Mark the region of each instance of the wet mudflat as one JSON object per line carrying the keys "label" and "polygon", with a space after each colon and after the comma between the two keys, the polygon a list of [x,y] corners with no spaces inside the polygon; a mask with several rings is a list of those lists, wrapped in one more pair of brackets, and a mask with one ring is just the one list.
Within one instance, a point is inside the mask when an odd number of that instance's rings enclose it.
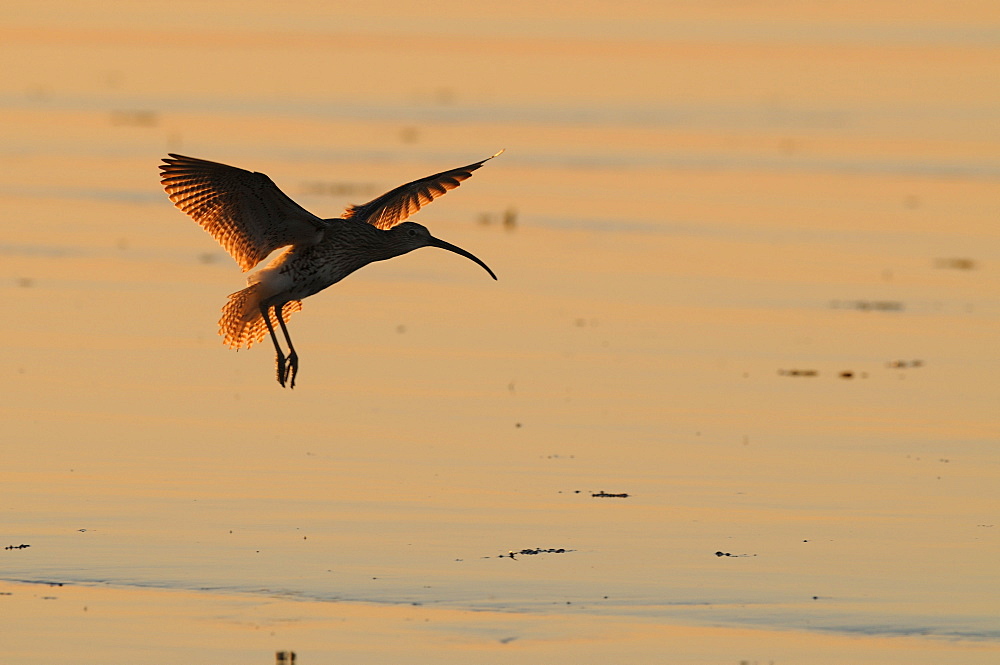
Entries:
{"label": "wet mudflat", "polygon": [[[277,651],[296,651],[298,663],[552,662],[992,663],[1000,652],[995,555],[998,543],[997,335],[1000,330],[1000,137],[996,129],[998,49],[989,7],[928,2],[792,11],[775,3],[728,15],[692,7],[624,11],[595,4],[573,21],[530,5],[499,15],[471,7],[431,19],[405,3],[344,16],[307,2],[286,9],[242,2],[239,14],[200,5],[107,10],[81,2],[22,8],[1,33],[0,196],[4,210],[0,282],[8,314],[0,331],[3,435],[0,540],[0,648],[18,662],[272,663]],[[156,164],[168,150],[262,171],[311,211],[330,217],[403,181],[476,160],[501,148],[507,152],[415,217],[436,235],[472,251],[496,270],[497,283],[463,259],[430,248],[368,267],[308,301],[292,321],[302,362],[295,392],[279,390],[268,347],[230,353],[215,333],[220,307],[245,278],[211,238],[169,204],[157,181]]]}

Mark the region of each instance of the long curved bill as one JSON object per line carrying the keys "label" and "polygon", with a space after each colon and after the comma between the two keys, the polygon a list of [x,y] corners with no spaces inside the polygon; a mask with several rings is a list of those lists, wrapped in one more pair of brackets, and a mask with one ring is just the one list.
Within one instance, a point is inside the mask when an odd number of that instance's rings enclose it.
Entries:
{"label": "long curved bill", "polygon": [[429,242],[430,246],[441,248],[455,253],[465,257],[473,261],[485,269],[494,280],[498,280],[496,276],[490,268],[481,260],[469,252],[452,244],[431,236]]}

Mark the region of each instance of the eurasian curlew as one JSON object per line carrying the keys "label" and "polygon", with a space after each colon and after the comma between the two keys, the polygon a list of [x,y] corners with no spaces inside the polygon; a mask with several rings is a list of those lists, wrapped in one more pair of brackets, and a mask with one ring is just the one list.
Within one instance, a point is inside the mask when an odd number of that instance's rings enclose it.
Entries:
{"label": "eurasian curlew", "polygon": [[[285,325],[291,314],[301,309],[301,300],[334,284],[356,270],[372,262],[389,259],[422,247],[438,247],[461,255],[479,264],[496,280],[493,270],[471,253],[432,236],[424,226],[405,219],[462,182],[500,151],[487,159],[410,182],[392,190],[363,205],[351,205],[340,218],[322,219],[305,210],[282,192],[268,176],[219,163],[172,154],[160,165],[163,185],[171,201],[209,232],[246,272],[278,248],[288,247],[264,268],[248,277],[248,287],[230,295],[220,320],[220,333],[229,349],[249,348],[269,334],[275,347],[278,383],[294,389],[299,359]],[[288,350],[286,356],[275,333],[274,324],[280,325]]]}

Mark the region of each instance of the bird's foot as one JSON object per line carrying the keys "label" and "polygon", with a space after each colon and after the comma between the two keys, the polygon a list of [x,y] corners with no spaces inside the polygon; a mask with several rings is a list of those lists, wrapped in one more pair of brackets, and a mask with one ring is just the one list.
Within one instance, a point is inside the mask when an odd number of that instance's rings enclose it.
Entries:
{"label": "bird's foot", "polygon": [[289,387],[294,389],[295,385],[295,380],[298,369],[298,358],[297,353],[293,350],[287,358],[288,364],[286,374],[286,378],[289,382]]}
{"label": "bird's foot", "polygon": [[286,357],[280,352],[276,354],[276,372],[277,380],[282,387],[285,387],[288,373],[288,369],[286,365]]}

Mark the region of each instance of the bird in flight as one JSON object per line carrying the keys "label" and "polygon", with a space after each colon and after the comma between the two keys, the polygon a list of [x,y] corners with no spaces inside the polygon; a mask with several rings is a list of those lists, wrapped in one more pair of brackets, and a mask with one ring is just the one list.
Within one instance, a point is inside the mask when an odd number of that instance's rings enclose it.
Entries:
{"label": "bird in flight", "polygon": [[[305,210],[280,190],[267,175],[226,165],[171,153],[160,166],[162,184],[172,203],[210,233],[246,273],[278,248],[287,248],[265,267],[247,277],[248,287],[230,295],[219,323],[224,342],[231,349],[249,348],[269,334],[276,351],[277,381],[284,387],[294,388],[299,362],[286,323],[293,313],[301,310],[301,300],[326,288],[369,263],[389,259],[422,247],[436,247],[452,251],[481,265],[496,281],[496,276],[482,260],[463,249],[432,236],[424,226],[405,220],[423,206],[458,186],[487,161],[501,154],[503,150],[484,160],[412,181],[361,205],[350,205],[340,218],[322,219]],[[274,331],[279,325],[289,350],[286,356]]]}

